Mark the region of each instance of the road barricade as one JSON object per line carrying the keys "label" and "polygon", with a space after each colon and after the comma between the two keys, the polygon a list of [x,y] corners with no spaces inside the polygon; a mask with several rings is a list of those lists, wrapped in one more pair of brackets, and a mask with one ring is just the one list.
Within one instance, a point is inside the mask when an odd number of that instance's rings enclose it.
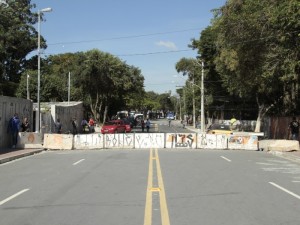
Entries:
{"label": "road barricade", "polygon": [[42,135],[41,133],[29,132],[19,132],[19,138],[18,143],[16,147],[19,148],[23,149],[32,148],[43,148],[43,142]]}
{"label": "road barricade", "polygon": [[71,134],[45,134],[44,137],[44,147],[45,149],[58,150],[72,150],[73,148],[73,135]]}

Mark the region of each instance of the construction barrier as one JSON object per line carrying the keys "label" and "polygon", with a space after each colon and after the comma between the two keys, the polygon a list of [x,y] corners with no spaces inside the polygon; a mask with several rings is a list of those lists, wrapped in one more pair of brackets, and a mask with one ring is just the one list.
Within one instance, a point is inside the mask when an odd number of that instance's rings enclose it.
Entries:
{"label": "construction barrier", "polygon": [[300,150],[299,147],[299,141],[295,140],[279,140],[272,139],[268,140],[263,140],[259,141],[258,147],[260,150],[271,151],[287,151]]}
{"label": "construction barrier", "polygon": [[113,134],[106,134],[95,133],[91,134],[80,134],[73,136],[74,135],[58,134],[45,134],[44,139],[44,148],[47,149],[139,149],[160,148],[193,149],[228,149],[251,150],[258,150],[258,136],[252,135],[225,135],[186,133],[135,133]]}
{"label": "construction barrier", "polygon": [[73,148],[73,140],[74,138],[72,134],[45,134],[44,137],[44,146],[42,146],[46,149],[50,149],[55,150],[53,149],[62,150],[72,150]]}
{"label": "construction barrier", "polygon": [[29,132],[19,132],[18,142],[16,147],[19,148],[42,148],[43,146],[43,140],[42,135],[41,133]]}

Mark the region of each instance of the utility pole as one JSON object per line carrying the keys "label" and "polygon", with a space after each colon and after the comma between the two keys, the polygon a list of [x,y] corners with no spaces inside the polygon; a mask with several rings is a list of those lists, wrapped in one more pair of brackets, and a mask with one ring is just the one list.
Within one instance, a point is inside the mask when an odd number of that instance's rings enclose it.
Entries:
{"label": "utility pole", "polygon": [[186,103],[185,90],[185,86],[175,86],[178,87],[182,88],[183,94],[183,117],[182,114],[181,100],[181,96],[179,94],[180,100],[179,100],[180,102],[180,117],[181,121],[182,119],[186,119],[184,117],[185,114],[186,116]]}
{"label": "utility pole", "polygon": [[202,64],[201,80],[201,132],[203,133],[205,132],[204,127],[205,129],[205,122],[204,107],[204,61],[202,60],[201,66]]}
{"label": "utility pole", "polygon": [[71,74],[69,71],[68,78],[68,106],[70,103],[70,80]]}
{"label": "utility pole", "polygon": [[195,78],[193,77],[192,91],[193,95],[193,127],[196,128],[196,122],[195,107],[195,91],[194,87],[195,83]]}

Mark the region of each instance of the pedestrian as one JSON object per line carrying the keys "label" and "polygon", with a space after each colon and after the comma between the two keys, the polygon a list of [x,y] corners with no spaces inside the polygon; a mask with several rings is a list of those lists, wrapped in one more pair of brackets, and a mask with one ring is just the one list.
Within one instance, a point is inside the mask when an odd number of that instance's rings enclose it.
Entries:
{"label": "pedestrian", "polygon": [[62,125],[59,118],[58,118],[56,123],[55,124],[55,133],[60,134],[61,134],[62,130]]}
{"label": "pedestrian", "polygon": [[181,123],[183,127],[183,129],[185,129],[185,125],[186,123],[184,119],[180,121],[182,122]]}
{"label": "pedestrian", "polygon": [[88,126],[87,120],[86,120],[83,118],[81,122],[82,130],[83,133],[85,133],[86,126]]}
{"label": "pedestrian", "polygon": [[299,128],[300,124],[299,123],[296,119],[296,117],[293,117],[293,119],[290,123],[289,128],[290,131],[292,136],[291,137],[292,140],[299,140]]}
{"label": "pedestrian", "polygon": [[30,130],[30,124],[27,117],[26,116],[23,120],[22,124],[21,125],[21,132],[29,132]]}
{"label": "pedestrian", "polygon": [[12,148],[16,148],[17,143],[18,139],[18,135],[20,128],[20,123],[21,123],[17,113],[16,112],[12,118],[10,118],[7,129],[7,134],[8,132],[11,136],[12,144]]}
{"label": "pedestrian", "polygon": [[171,119],[169,119],[168,121],[168,125],[170,128],[171,124]]}
{"label": "pedestrian", "polygon": [[73,118],[72,123],[72,130],[73,128],[72,134],[75,135],[78,133],[77,128],[77,122],[76,118]]}
{"label": "pedestrian", "polygon": [[145,124],[144,120],[142,118],[141,123],[142,132],[144,132]]}
{"label": "pedestrian", "polygon": [[146,121],[146,126],[147,132],[149,132],[150,126],[150,120],[148,118]]}
{"label": "pedestrian", "polygon": [[89,124],[88,122],[89,128],[89,133],[94,133],[95,132],[94,125],[95,127],[95,122],[92,117],[89,119]]}

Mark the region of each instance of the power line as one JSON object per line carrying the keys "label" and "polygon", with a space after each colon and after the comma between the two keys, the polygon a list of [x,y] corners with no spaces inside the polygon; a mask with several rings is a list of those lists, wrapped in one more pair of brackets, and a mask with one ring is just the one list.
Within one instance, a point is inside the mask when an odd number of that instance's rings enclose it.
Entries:
{"label": "power line", "polygon": [[179,33],[191,31],[195,31],[196,30],[201,31],[201,28],[191,28],[193,29],[188,29],[173,31],[162,32],[145,34],[134,35],[115,37],[101,39],[89,40],[76,41],[68,42],[60,42],[47,44],[50,45],[59,45],[76,44],[85,43],[98,42],[114,40],[127,39],[145,37],[154,36],[166,34]]}

